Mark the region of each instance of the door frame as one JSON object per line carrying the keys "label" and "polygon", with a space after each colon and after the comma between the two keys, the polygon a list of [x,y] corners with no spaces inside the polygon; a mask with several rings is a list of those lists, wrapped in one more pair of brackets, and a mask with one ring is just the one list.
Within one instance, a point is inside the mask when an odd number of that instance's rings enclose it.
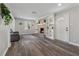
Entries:
{"label": "door frame", "polygon": [[64,13],[55,14],[55,28],[54,33],[55,31],[54,35],[55,39],[56,39],[61,40],[59,39],[58,39],[56,33],[57,33],[56,29],[57,30],[56,28],[57,24],[56,23],[58,18],[63,17],[65,18],[65,14],[67,18],[68,16],[68,26],[67,24],[68,28],[68,41],[62,40],[60,41],[64,41],[69,43],[69,34],[70,30],[69,32],[70,24],[70,13],[68,12],[62,12]]}

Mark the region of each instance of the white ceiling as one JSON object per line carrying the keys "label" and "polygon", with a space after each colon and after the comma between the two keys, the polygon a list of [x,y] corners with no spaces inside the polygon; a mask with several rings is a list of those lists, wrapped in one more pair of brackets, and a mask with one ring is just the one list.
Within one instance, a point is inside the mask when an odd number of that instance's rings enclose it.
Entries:
{"label": "white ceiling", "polygon": [[[79,5],[79,4],[74,4],[76,3],[72,4],[74,3],[63,3],[62,6],[58,6],[57,3],[10,3],[6,4],[11,10],[13,14],[14,17],[28,19],[36,19],[42,16],[52,13],[58,12],[62,10],[66,10],[65,9],[73,7]],[[37,13],[34,14],[31,12],[35,11]]]}

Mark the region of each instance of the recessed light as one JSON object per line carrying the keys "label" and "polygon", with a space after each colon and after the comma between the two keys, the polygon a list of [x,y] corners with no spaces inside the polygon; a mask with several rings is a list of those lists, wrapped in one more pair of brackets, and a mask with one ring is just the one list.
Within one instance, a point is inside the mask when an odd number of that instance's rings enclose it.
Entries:
{"label": "recessed light", "polygon": [[62,4],[60,3],[58,3],[58,6],[62,6]]}

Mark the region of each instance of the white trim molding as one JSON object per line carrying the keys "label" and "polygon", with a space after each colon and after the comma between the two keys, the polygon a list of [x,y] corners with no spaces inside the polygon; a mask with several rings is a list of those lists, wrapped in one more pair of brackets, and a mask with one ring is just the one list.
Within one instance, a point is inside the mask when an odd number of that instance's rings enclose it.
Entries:
{"label": "white trim molding", "polygon": [[74,42],[69,42],[69,44],[71,44],[75,46],[78,46],[79,48],[79,44],[73,43]]}

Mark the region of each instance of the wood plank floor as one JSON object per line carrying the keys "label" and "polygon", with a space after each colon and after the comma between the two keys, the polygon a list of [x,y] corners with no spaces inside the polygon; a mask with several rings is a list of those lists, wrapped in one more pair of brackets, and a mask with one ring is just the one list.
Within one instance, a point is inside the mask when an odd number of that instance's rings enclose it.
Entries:
{"label": "wood plank floor", "polygon": [[57,40],[52,40],[44,37],[43,34],[34,34],[32,35],[23,35],[21,36],[21,40],[17,42],[12,42],[12,45],[9,49],[6,54],[6,56],[78,56],[79,54],[79,47],[71,45],[67,43]]}

